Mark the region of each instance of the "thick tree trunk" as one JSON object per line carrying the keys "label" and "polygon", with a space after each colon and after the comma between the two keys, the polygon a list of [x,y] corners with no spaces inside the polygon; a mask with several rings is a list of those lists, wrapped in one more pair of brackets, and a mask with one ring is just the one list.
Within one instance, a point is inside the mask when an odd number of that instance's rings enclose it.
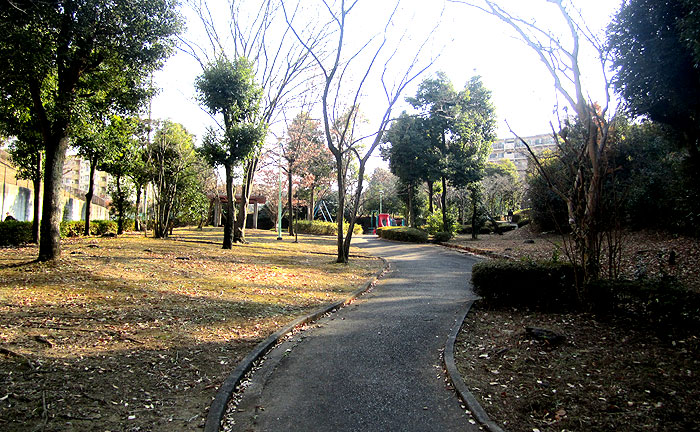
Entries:
{"label": "thick tree trunk", "polygon": [[232,168],[229,164],[225,166],[226,185],[225,185],[227,200],[226,206],[227,212],[226,218],[224,222],[224,236],[222,248],[225,249],[232,249],[233,230],[235,215],[235,208],[234,204],[235,200],[235,196],[233,192],[233,187]]}
{"label": "thick tree trunk", "polygon": [[136,194],[135,209],[134,230],[138,232],[139,231],[141,231],[140,215],[140,211],[141,193],[142,193],[140,185],[136,185]]}
{"label": "thick tree trunk", "polygon": [[57,258],[61,255],[60,238],[60,224],[62,216],[62,188],[63,166],[69,138],[65,137],[56,138],[52,137],[46,148],[46,156],[44,176],[44,192],[41,223],[40,228],[39,261],[49,261]]}
{"label": "thick tree trunk", "polygon": [[239,208],[239,216],[234,226],[234,230],[233,241],[237,243],[246,243],[245,234],[245,230],[247,219],[247,207],[250,199],[255,172],[257,168],[258,158],[254,156],[246,165],[241,193],[241,202]]}
{"label": "thick tree trunk", "polygon": [[429,212],[431,215],[434,211],[433,204],[433,196],[434,194],[433,189],[433,185],[432,181],[428,181],[427,184],[428,188],[429,208]]}
{"label": "thick tree trunk", "polygon": [[288,170],[288,216],[289,220],[288,227],[288,236],[294,236],[294,227],[293,220],[294,222],[293,211],[293,205],[292,198],[293,200],[292,179],[292,174],[291,170]]}
{"label": "thick tree trunk", "polygon": [[85,237],[90,235],[90,226],[91,206],[92,200],[94,193],[94,175],[96,167],[96,158],[92,158],[90,161],[90,166],[89,173],[90,177],[88,190],[85,196],[86,198],[86,205],[85,220],[84,233]]}
{"label": "thick tree trunk", "polygon": [[116,178],[117,196],[119,197],[117,206],[117,210],[118,214],[117,217],[117,234],[120,235],[123,233],[124,221],[124,213],[125,209],[124,206],[124,202],[121,189],[121,176],[117,176]]}
{"label": "thick tree trunk", "polygon": [[444,175],[441,177],[442,185],[441,203],[442,211],[443,227],[443,231],[450,231],[448,224],[448,211],[446,202],[447,192],[447,183],[446,178]]}
{"label": "thick tree trunk", "polygon": [[[336,219],[338,233],[337,234],[337,263],[348,263],[346,255],[345,257],[344,246],[343,219],[345,203],[345,181],[343,173],[341,169],[338,169],[337,175],[338,185],[338,205]],[[342,155],[336,155],[336,166],[342,167]]]}
{"label": "thick tree trunk", "polygon": [[33,181],[34,192],[33,197],[33,210],[32,233],[32,242],[38,244],[39,242],[39,231],[40,213],[41,195],[40,191],[41,185],[41,155],[39,154]]}

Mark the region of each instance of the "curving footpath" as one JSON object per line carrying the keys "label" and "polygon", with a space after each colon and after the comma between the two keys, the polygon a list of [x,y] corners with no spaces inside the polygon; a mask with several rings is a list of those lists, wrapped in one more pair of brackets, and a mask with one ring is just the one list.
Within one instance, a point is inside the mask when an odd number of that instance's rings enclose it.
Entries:
{"label": "curving footpath", "polygon": [[311,329],[296,335],[268,353],[267,360],[254,373],[234,412],[228,412],[224,420],[224,430],[255,431],[478,431],[478,427],[467,413],[453,390],[447,387],[441,357],[446,337],[474,297],[469,286],[471,268],[476,258],[436,246],[388,242],[371,237],[361,237],[354,240],[354,245],[373,255],[385,257],[393,268],[370,292],[349,306],[321,320]]}

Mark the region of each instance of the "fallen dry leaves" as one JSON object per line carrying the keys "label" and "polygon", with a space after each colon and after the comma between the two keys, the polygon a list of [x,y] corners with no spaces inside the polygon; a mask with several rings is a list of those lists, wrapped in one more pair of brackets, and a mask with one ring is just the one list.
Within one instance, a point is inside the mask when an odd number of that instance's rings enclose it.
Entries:
{"label": "fallen dry leaves", "polygon": [[[700,422],[700,380],[696,377],[700,367],[700,336],[696,330],[682,337],[660,334],[644,325],[621,320],[599,321],[593,316],[580,313],[555,314],[513,309],[488,311],[477,303],[468,316],[455,347],[455,359],[466,384],[494,421],[510,431],[668,431],[695,430]],[[651,231],[626,233],[622,261],[623,274],[628,277],[674,275],[689,289],[700,291],[700,243],[697,239]],[[467,236],[458,236],[452,243],[516,258],[551,259],[563,242],[561,236],[554,234],[540,235],[525,228],[501,235],[483,235],[475,242]],[[555,331],[566,338],[563,344],[553,345],[526,337],[525,327],[538,327]],[[676,261],[669,260],[673,250]]]}
{"label": "fallen dry leaves", "polygon": [[67,239],[63,243],[63,256],[54,263],[35,263],[36,247],[0,249],[0,429],[9,431],[44,430],[106,431],[196,430],[202,423],[209,403],[223,379],[255,344],[292,319],[340,298],[363,285],[381,266],[380,260],[357,257],[348,265],[334,264],[334,239],[305,236],[297,244],[286,238],[280,243],[271,232],[249,231],[249,243],[227,251],[220,249],[221,229],[177,229],[173,240],[154,240],[131,234],[116,238]]}

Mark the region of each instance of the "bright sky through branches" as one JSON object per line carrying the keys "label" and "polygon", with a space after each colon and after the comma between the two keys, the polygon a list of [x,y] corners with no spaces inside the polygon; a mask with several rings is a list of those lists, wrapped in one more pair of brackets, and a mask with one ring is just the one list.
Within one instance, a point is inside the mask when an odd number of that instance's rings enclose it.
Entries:
{"label": "bright sky through branches", "polygon": [[[472,75],[481,75],[484,83],[492,92],[498,118],[498,137],[508,136],[505,120],[522,136],[549,132],[549,122],[555,118],[553,111],[557,100],[552,80],[534,52],[514,37],[514,33],[505,23],[467,6],[435,0],[402,0],[401,20],[388,29],[393,32],[404,26],[412,33],[425,35],[435,24],[444,6],[445,12],[435,35],[430,56],[440,51],[440,56],[435,65],[427,73],[408,88],[404,96],[413,95],[420,80],[439,70],[445,71],[457,88],[462,88]],[[200,139],[211,120],[195,101],[194,78],[202,72],[199,64],[187,54],[179,51],[155,77],[156,85],[163,89],[153,102],[153,117],[168,118],[181,123]],[[620,0],[574,0],[589,27],[602,36],[605,27],[619,6]],[[539,26],[555,31],[562,21],[553,12],[553,5],[543,0],[504,0],[502,4],[535,19]],[[378,19],[383,16],[377,12],[377,1],[360,0],[359,7],[365,7],[353,14],[349,35],[357,43],[370,35]],[[600,68],[596,60],[584,52],[581,59],[591,100],[600,100],[603,96],[597,92],[602,86],[593,77]],[[385,107],[380,89],[368,89],[361,105],[365,117],[371,124],[374,108],[382,112]],[[185,11],[189,29],[187,38],[197,40],[196,29],[200,26],[195,15]],[[215,13],[225,17],[228,12],[227,1],[209,0]],[[402,103],[393,111],[396,116],[409,105]]]}

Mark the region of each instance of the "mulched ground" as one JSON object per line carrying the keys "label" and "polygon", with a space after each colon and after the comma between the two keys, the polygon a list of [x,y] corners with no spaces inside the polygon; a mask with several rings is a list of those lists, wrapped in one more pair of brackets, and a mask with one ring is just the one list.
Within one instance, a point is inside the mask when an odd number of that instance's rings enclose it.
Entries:
{"label": "mulched ground", "polygon": [[[671,335],[661,333],[643,323],[613,318],[603,321],[589,314],[579,313],[544,313],[519,309],[491,310],[481,306],[477,301],[467,317],[455,348],[456,362],[466,384],[493,420],[508,431],[697,431],[700,419],[700,333],[697,328]],[[697,239],[645,231],[626,234],[622,266],[624,275],[652,277],[673,275],[689,289],[700,291],[700,243]],[[561,250],[562,237],[554,234],[539,235],[525,228],[501,235],[482,235],[476,242],[465,236],[457,237],[452,243],[514,258],[550,259]],[[565,336],[563,342],[552,344],[526,335],[526,327],[544,328]],[[675,263],[668,263],[672,250],[676,256]]]}
{"label": "mulched ground", "polygon": [[[650,330],[619,322],[600,322],[586,314],[547,314],[516,310],[483,310],[478,305],[469,313],[455,348],[459,370],[471,391],[494,421],[508,431],[696,431],[700,422],[700,341],[696,335],[679,338],[660,337]],[[565,342],[553,345],[527,336],[525,327],[546,328],[564,336]]]}

